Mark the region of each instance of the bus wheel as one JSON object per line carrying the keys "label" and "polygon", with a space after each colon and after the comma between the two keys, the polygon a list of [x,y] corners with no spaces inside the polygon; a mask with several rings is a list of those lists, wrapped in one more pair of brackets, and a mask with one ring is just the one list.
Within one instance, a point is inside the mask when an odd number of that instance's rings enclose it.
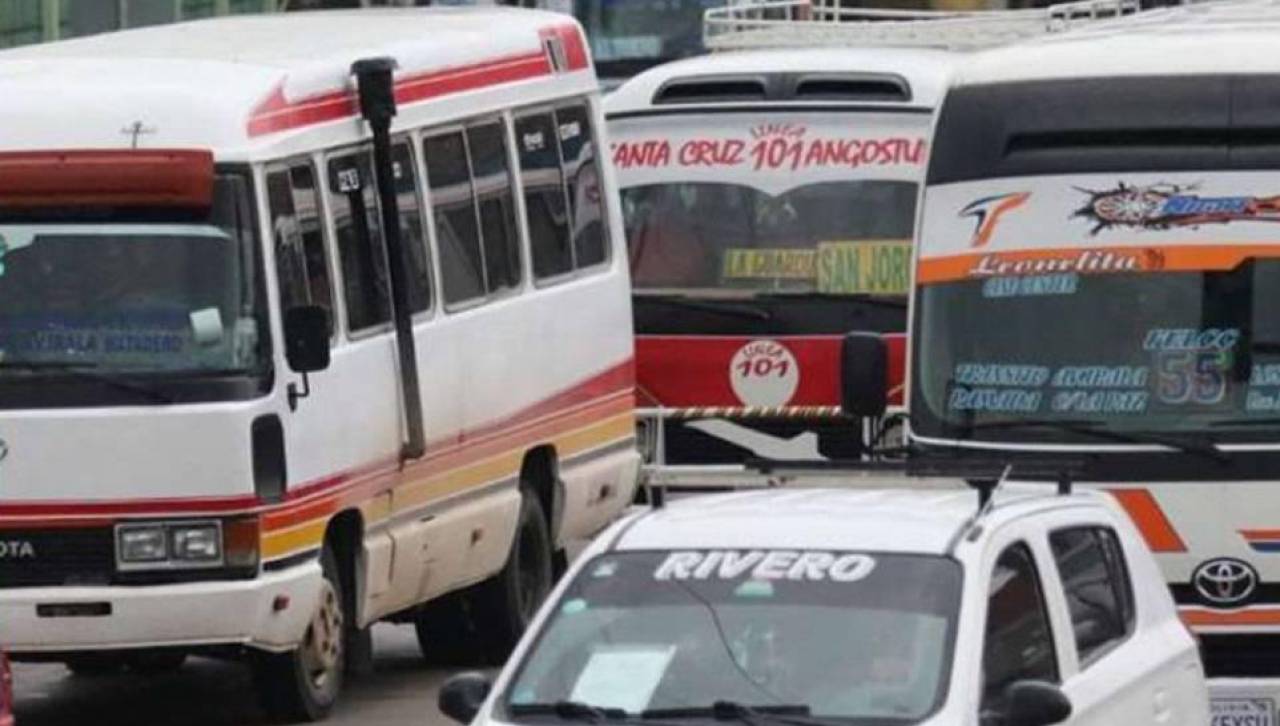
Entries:
{"label": "bus wheel", "polygon": [[107,676],[119,673],[124,669],[125,661],[120,655],[109,653],[88,653],[68,658],[64,663],[73,676],[86,678]]}
{"label": "bus wheel", "polygon": [[465,606],[464,593],[451,593],[423,606],[416,615],[414,622],[417,639],[423,657],[430,665],[445,666],[457,666],[470,665],[474,648],[471,623]]}
{"label": "bus wheel", "polygon": [[476,593],[476,628],[484,637],[485,659],[496,664],[504,661],[520,638],[553,586],[553,549],[548,524],[539,499],[533,491],[521,487],[522,500],[516,533],[504,569],[481,585]]}
{"label": "bus wheel", "polygon": [[326,544],[321,559],[323,578],[319,600],[301,645],[294,651],[282,654],[259,654],[253,664],[255,685],[261,702],[269,717],[274,720],[288,722],[308,722],[321,720],[329,714],[341,689],[345,673],[344,642],[346,625],[349,619],[345,609],[345,600],[335,554],[330,546]]}

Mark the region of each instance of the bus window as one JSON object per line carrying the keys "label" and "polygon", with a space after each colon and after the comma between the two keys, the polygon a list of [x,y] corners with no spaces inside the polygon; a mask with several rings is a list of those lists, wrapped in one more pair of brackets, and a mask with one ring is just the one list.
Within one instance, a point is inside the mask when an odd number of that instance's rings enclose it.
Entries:
{"label": "bus window", "polygon": [[500,121],[471,126],[467,132],[473,182],[478,199],[480,225],[488,293],[517,288],[521,279],[521,259],[520,244],[516,226],[515,213],[504,128]]}
{"label": "bus window", "polygon": [[415,172],[410,146],[406,143],[398,143],[393,147],[392,156],[401,233],[401,243],[406,254],[409,308],[413,312],[423,312],[431,307],[431,288],[430,265],[424,233]]}
{"label": "bus window", "polygon": [[436,240],[439,247],[442,270],[443,293],[446,304],[455,304],[483,297],[485,293],[484,267],[474,202],[474,192],[469,172],[464,135],[456,131],[427,138],[423,143],[429,185],[434,212]]}
{"label": "bus window", "polygon": [[595,153],[590,118],[586,105],[577,105],[556,111],[573,225],[573,244],[575,268],[583,268],[603,263],[606,259],[606,237],[597,158]]}
{"label": "bus window", "polygon": [[573,268],[572,250],[569,241],[569,226],[555,123],[550,113],[538,113],[517,119],[516,131],[532,253],[532,260],[535,277],[539,280],[569,273]]}
{"label": "bus window", "polygon": [[282,310],[308,305],[318,305],[330,310],[330,330],[333,330],[331,281],[320,221],[320,202],[314,174],[309,162],[299,162],[267,174],[267,190],[273,230],[277,270]]}
{"label": "bus window", "polygon": [[388,275],[370,154],[367,150],[333,158],[329,162],[330,199],[343,274],[349,331],[356,332],[390,322],[390,303]]}

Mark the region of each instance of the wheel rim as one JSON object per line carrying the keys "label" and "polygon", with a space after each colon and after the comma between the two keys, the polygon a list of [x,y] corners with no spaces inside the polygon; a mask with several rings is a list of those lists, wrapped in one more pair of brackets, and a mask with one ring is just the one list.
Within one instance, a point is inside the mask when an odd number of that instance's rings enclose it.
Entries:
{"label": "wheel rim", "polygon": [[307,683],[314,693],[323,694],[335,689],[342,660],[344,618],[337,591],[329,580],[324,579],[319,603],[309,625],[305,642],[301,650],[302,662]]}
{"label": "wheel rim", "polygon": [[549,564],[543,540],[538,534],[536,527],[531,524],[526,524],[521,528],[519,544],[514,554],[516,558],[518,611],[523,622],[527,624],[532,618],[534,613],[549,589],[546,576]]}

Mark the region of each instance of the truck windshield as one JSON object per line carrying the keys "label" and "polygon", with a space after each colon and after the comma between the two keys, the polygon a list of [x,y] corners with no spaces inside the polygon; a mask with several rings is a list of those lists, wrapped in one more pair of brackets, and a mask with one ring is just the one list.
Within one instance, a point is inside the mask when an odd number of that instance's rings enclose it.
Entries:
{"label": "truck windshield", "polygon": [[688,714],[727,700],[757,708],[788,707],[812,716],[854,723],[907,724],[921,721],[940,706],[945,695],[962,576],[959,564],[943,557],[826,552],[708,550],[612,553],[588,563],[563,596],[503,700],[504,708],[520,722],[531,722],[551,704],[566,701],[637,715]]}
{"label": "truck windshield", "polygon": [[905,181],[856,180],[824,182],[799,186],[775,195],[747,186],[728,183],[664,183],[624,189],[623,203],[634,285],[641,291],[665,290],[750,293],[757,292],[905,295],[909,287],[910,246],[916,198],[916,183]]}
{"label": "truck windshield", "polygon": [[[1079,259],[1085,270],[1128,269],[1139,271],[1098,274],[1065,270],[1048,274],[994,276],[926,285],[920,293],[917,368],[913,428],[924,435],[1009,440],[1063,439],[1062,430],[1046,430],[1045,422],[1072,422],[1118,430],[1166,432],[1213,432],[1227,438],[1270,425],[1280,427],[1280,296],[1280,258],[1250,257],[1228,270],[1168,271],[1144,249],[1109,251],[1081,251],[1078,256],[1097,255],[1096,266]],[[1041,422],[1021,430],[1016,421]]]}
{"label": "truck windshield", "polygon": [[212,212],[206,218],[174,220],[88,219],[78,212],[54,219],[47,213],[36,219],[0,218],[0,379],[55,374],[60,370],[90,369],[109,374],[192,374],[256,372],[270,361],[264,353],[262,299],[258,292],[252,216],[247,186],[240,177],[219,178]]}

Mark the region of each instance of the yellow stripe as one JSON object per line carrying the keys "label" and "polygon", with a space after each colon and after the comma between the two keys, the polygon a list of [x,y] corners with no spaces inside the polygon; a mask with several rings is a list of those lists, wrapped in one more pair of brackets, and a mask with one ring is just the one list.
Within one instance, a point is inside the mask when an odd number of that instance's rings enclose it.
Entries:
{"label": "yellow stripe", "polygon": [[[436,500],[490,483],[517,476],[528,447],[520,447],[467,465],[422,479],[405,483],[395,489],[393,497],[382,495],[363,502],[360,508],[367,524],[373,524],[392,514],[422,507]],[[550,441],[561,457],[568,457],[613,441],[634,436],[635,418],[631,411],[564,434]],[[264,534],[262,542],[262,559],[267,560],[319,547],[326,531],[329,517],[325,516],[285,529]]]}

